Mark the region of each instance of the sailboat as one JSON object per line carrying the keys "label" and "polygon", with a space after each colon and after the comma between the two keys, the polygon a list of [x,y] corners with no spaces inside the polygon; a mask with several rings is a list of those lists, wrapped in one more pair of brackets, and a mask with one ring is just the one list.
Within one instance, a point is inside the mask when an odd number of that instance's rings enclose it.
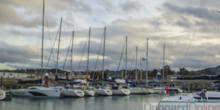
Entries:
{"label": "sailboat", "polygon": [[189,94],[188,95],[172,96],[163,98],[158,104],[157,106],[157,110],[164,110],[165,107],[166,109],[167,110],[173,108],[184,110],[213,110],[217,108],[219,108],[220,102],[220,92],[214,91],[207,91],[203,89],[203,90],[197,93]]}
{"label": "sailboat", "polygon": [[79,79],[75,80],[76,84],[74,86],[74,88],[79,88],[83,91],[81,92],[84,92],[84,96],[86,96],[90,97],[95,96],[95,92],[93,87],[89,85],[90,84],[86,81],[88,80],[84,80]]}
{"label": "sailboat", "polygon": [[64,88],[60,86],[48,86],[48,78],[49,74],[47,73],[43,76],[45,76],[45,86],[33,86],[29,87],[26,89],[20,89],[14,90],[10,90],[10,93],[12,93],[12,95],[17,96],[25,97],[40,98],[60,98],[60,94],[61,92]]}
{"label": "sailboat", "polygon": [[78,97],[84,97],[85,94],[83,93],[85,92],[78,88],[69,88],[71,89],[67,88],[63,90],[62,90],[61,94],[62,96],[67,98]]}
{"label": "sailboat", "polygon": [[[167,85],[169,86],[166,85],[167,88],[169,93],[181,93],[184,91],[182,89],[175,86],[173,85],[171,86]],[[158,85],[160,86],[155,86],[153,89],[155,94],[156,93],[164,93],[165,91],[165,86],[163,85]],[[165,70],[164,66],[165,60],[165,43],[163,46],[163,74],[162,72],[163,76],[163,81],[161,82],[164,82]],[[160,80],[159,76],[161,75],[159,71],[160,71],[159,69],[156,77],[156,81],[154,81],[158,84],[160,84],[159,81]]]}
{"label": "sailboat", "polygon": [[6,92],[4,90],[0,89],[0,101],[4,100],[6,97]]}
{"label": "sailboat", "polygon": [[[127,86],[126,80],[125,79],[115,79],[115,83],[113,84],[112,91],[113,95],[130,95],[130,91]],[[126,60],[126,66],[125,64],[126,67],[125,78],[127,78],[127,35],[126,37],[126,41],[125,39],[126,45],[125,43],[126,48],[126,52],[125,56]],[[118,70],[119,68],[122,57],[124,49],[125,48],[123,48],[121,56],[119,63]],[[122,77],[123,78],[123,74]]]}
{"label": "sailboat", "polygon": [[[49,80],[48,78],[49,74],[47,73],[44,74],[45,78],[45,86],[36,86],[28,87],[27,89],[23,89],[11,90],[9,91],[15,96],[22,96],[26,97],[43,98],[60,98],[60,94],[61,92],[64,88],[60,86],[48,86],[48,80]],[[43,0],[43,9],[42,26],[42,40],[41,57],[41,74],[43,80],[43,58],[44,42],[44,20],[45,4],[45,0]],[[62,19],[61,20],[62,22]]]}
{"label": "sailboat", "polygon": [[[62,92],[62,95],[65,97],[76,97],[91,96],[95,96],[95,92],[93,91],[92,87],[89,87],[89,85],[87,81],[86,80],[78,79],[76,80],[74,80],[73,83],[72,87],[67,89]],[[87,75],[88,77],[89,68],[88,70],[89,66],[88,67],[89,63],[89,56],[90,44],[91,28],[89,28],[89,38],[88,42],[89,40],[88,44],[89,42],[88,47],[88,52],[87,67]],[[72,36],[72,41],[71,56],[71,72],[72,70],[72,62],[73,44],[74,34],[74,30]]]}
{"label": "sailboat", "polygon": [[126,82],[128,83],[130,87],[129,88],[131,94],[136,94],[139,95],[146,94],[149,92],[145,89],[147,88],[142,87],[138,87],[137,78],[138,76],[136,75],[138,75],[137,62],[138,51],[138,47],[136,47],[136,66],[135,77],[135,81],[137,82]]}
{"label": "sailboat", "polygon": [[[66,88],[62,90],[61,94],[62,96],[67,98],[78,97],[84,97],[85,93],[84,95],[84,91],[79,88],[77,88],[69,87],[71,88],[65,87]],[[72,33],[72,40],[71,55],[71,72],[72,70],[72,60],[73,46],[74,34],[74,30]],[[70,83],[74,82],[72,83],[78,83],[72,80],[64,79],[66,81],[70,81]],[[57,58],[57,63],[56,70],[58,66],[58,56]],[[58,51],[59,49],[59,44],[58,46]],[[59,51],[57,54],[59,55]],[[57,75],[57,70],[56,73]]]}
{"label": "sailboat", "polygon": [[113,95],[117,95],[124,96],[130,95],[130,91],[126,85],[125,87],[126,83],[126,80],[122,79],[115,79],[115,84],[113,84],[112,91]]}
{"label": "sailboat", "polygon": [[105,50],[105,46],[106,32],[106,26],[104,29],[104,39],[103,54],[103,61],[102,76],[102,84],[98,86],[100,87],[94,88],[94,90],[96,95],[103,96],[111,96],[112,95],[112,91],[110,87],[111,86],[104,86],[103,79],[104,81],[104,64]]}
{"label": "sailboat", "polygon": [[146,78],[146,85],[145,83],[146,88],[146,92],[150,94],[154,93],[153,89],[149,87],[148,82],[149,82],[148,77],[148,61],[149,63],[148,54],[148,43],[149,39],[147,37],[147,42],[146,47],[147,45],[146,50],[146,60],[145,58],[146,62],[146,74],[145,72]]}
{"label": "sailboat", "polygon": [[[95,96],[95,93],[92,88],[93,87],[89,87],[89,82],[88,84],[87,80],[78,79],[74,80],[74,84],[73,86],[75,87],[71,88],[73,93],[71,94],[75,96],[77,95],[81,97],[86,96]],[[88,50],[87,65],[87,73],[86,78],[88,77],[89,69],[89,58],[90,44],[91,28],[90,26],[89,31],[89,35],[88,46]],[[71,68],[72,68],[72,64],[71,63]],[[73,50],[73,46],[72,44],[72,48]],[[72,59],[72,56],[71,54],[71,58]],[[73,61],[71,60],[71,62]]]}
{"label": "sailboat", "polygon": [[[89,87],[89,83],[86,81],[81,81],[81,83],[83,86],[82,85],[83,89],[83,90],[85,94],[85,96],[95,96],[95,91],[94,91],[92,86]],[[89,29],[89,36],[88,45],[87,60],[87,70],[86,79],[88,79],[89,71],[89,64],[90,58],[89,60],[90,55],[89,57],[90,51],[90,45],[91,31],[91,26]]]}

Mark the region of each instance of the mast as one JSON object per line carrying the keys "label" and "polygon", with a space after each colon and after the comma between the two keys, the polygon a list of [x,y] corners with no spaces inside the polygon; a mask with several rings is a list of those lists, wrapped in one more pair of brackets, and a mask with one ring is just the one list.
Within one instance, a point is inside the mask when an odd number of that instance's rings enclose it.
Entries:
{"label": "mast", "polygon": [[105,70],[104,66],[104,63],[105,59],[104,61],[105,51],[105,46],[106,34],[106,27],[104,27],[104,39],[103,52],[103,62],[102,75],[102,80],[104,80],[104,68]]}
{"label": "mast", "polygon": [[138,47],[136,47],[136,68],[135,77],[135,81],[137,81],[137,76],[138,72],[137,65],[138,61],[137,63],[138,58],[137,60],[138,52]]}
{"label": "mast", "polygon": [[[45,5],[45,0],[43,0],[43,8],[42,21],[42,41],[41,54],[41,76],[44,76],[43,75],[43,60],[44,52],[43,54],[44,50],[44,19]],[[42,77],[42,78],[43,78],[44,77]]]}
{"label": "mast", "polygon": [[71,67],[71,71],[73,71],[72,62],[73,64],[73,57],[72,59],[73,55],[73,48],[74,36],[74,30],[72,33],[72,40],[71,53],[71,63],[70,61],[71,65],[70,63]]}
{"label": "mast", "polygon": [[147,37],[147,42],[146,55],[146,83],[148,86],[148,39]]}
{"label": "mast", "polygon": [[125,54],[125,62],[126,60],[125,65],[125,77],[127,80],[127,35],[126,38],[126,43],[125,47],[126,45]]}
{"label": "mast", "polygon": [[57,76],[58,66],[59,55],[60,41],[61,34],[62,22],[62,16],[61,18],[60,25],[59,36],[58,45],[57,58],[56,70],[56,74]]}
{"label": "mast", "polygon": [[89,34],[88,47],[87,60],[87,71],[86,78],[88,78],[89,70],[89,58],[90,48],[90,44],[91,30],[91,26],[89,29]]}
{"label": "mast", "polygon": [[165,76],[164,78],[165,74],[165,70],[164,66],[165,62],[165,43],[163,46],[163,83],[165,79],[164,80]]}
{"label": "mast", "polygon": [[142,65],[141,67],[142,63],[142,60],[140,56],[140,68],[139,72],[140,76],[140,80],[142,83]]}

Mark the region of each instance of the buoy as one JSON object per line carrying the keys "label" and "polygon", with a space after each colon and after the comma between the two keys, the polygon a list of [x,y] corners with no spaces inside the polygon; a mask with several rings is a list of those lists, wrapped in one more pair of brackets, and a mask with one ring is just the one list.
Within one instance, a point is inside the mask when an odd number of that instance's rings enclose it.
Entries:
{"label": "buoy", "polygon": [[165,87],[165,93],[167,94],[169,91],[168,87],[166,85]]}

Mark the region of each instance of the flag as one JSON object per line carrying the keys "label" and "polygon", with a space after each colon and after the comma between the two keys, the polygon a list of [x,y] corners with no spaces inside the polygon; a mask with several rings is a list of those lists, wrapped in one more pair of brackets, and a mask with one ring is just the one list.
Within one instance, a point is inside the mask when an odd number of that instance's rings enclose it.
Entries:
{"label": "flag", "polygon": [[160,77],[161,74],[158,70],[157,75],[159,75]]}
{"label": "flag", "polygon": [[158,71],[161,71],[160,67],[159,69],[158,67]]}
{"label": "flag", "polygon": [[158,74],[156,76],[155,82],[159,82],[160,78]]}
{"label": "flag", "polygon": [[156,75],[156,77],[155,82],[159,82],[161,74],[159,70]]}

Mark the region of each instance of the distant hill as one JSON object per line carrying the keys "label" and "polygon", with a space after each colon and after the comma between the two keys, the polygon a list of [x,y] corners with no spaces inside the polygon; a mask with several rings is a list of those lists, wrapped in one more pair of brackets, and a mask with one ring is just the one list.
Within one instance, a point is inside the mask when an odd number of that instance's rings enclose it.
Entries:
{"label": "distant hill", "polygon": [[206,68],[201,70],[195,71],[193,71],[193,74],[198,75],[217,75],[218,74],[219,76],[220,72],[220,65],[212,68]]}
{"label": "distant hill", "polygon": [[220,74],[220,65],[218,66],[217,66],[213,68],[209,68],[211,71],[217,73],[215,74]]}

